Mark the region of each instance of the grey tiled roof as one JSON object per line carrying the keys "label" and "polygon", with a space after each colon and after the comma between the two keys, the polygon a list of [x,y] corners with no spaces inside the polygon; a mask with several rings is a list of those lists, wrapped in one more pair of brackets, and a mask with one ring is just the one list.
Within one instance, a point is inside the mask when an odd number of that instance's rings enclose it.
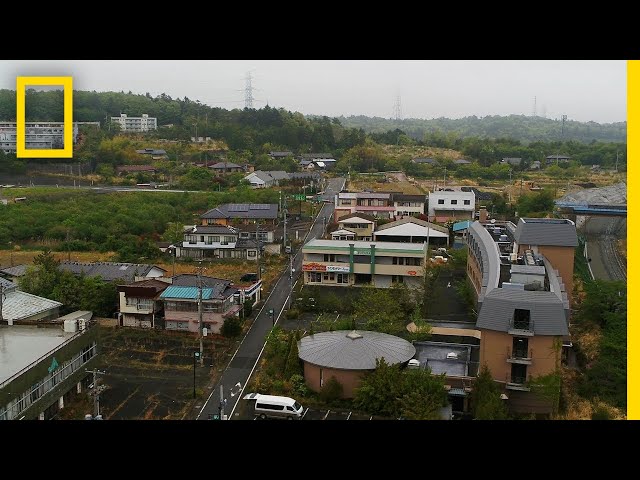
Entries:
{"label": "grey tiled roof", "polygon": [[205,214],[201,215],[201,218],[206,219],[231,219],[235,218],[262,219],[273,219],[277,218],[278,212],[278,204],[224,204],[206,212]]}
{"label": "grey tiled roof", "polygon": [[24,264],[15,266],[11,267],[8,267],[1,270],[0,269],[0,273],[2,273],[10,276],[15,277],[23,276],[26,272],[28,265]]}
{"label": "grey tiled roof", "polygon": [[545,291],[531,291],[504,289],[495,289],[486,295],[479,313],[476,328],[507,332],[510,328],[515,309],[521,309],[530,310],[530,316],[535,335],[569,335],[565,311],[562,301],[554,293]]}
{"label": "grey tiled roof", "polygon": [[46,311],[61,307],[62,303],[16,290],[7,293],[2,303],[2,313],[5,320],[12,320],[17,321],[28,318]]}
{"label": "grey tiled roof", "polygon": [[99,276],[105,281],[111,281],[120,279],[130,282],[134,281],[134,276],[146,276],[154,267],[163,270],[158,266],[147,264],[118,263],[114,262],[102,262],[88,263],[64,261],[60,263],[60,269],[64,271],[68,271],[76,275],[83,273],[87,276]]}
{"label": "grey tiled roof", "polygon": [[0,278],[0,284],[3,288],[5,292],[8,290],[12,290],[18,287],[15,283],[14,283],[1,277]]}
{"label": "grey tiled roof", "polygon": [[577,235],[575,225],[571,221],[564,219],[522,218],[521,218],[518,223],[515,234],[515,239],[518,244],[525,245],[570,246],[575,248],[578,244]]}
{"label": "grey tiled roof", "polygon": [[394,201],[398,201],[421,202],[426,202],[426,195],[422,194],[421,195],[411,194],[394,194],[393,197]]}
{"label": "grey tiled roof", "polygon": [[376,359],[383,357],[388,364],[396,364],[406,362],[414,356],[416,351],[412,344],[401,338],[382,333],[369,331],[342,331],[324,332],[304,337],[298,342],[300,360],[323,367],[347,370],[373,370],[376,366]]}
{"label": "grey tiled roof", "polygon": [[243,167],[239,165],[231,162],[219,162],[209,166],[208,168],[215,169],[219,169],[221,170],[235,168],[241,168]]}
{"label": "grey tiled roof", "polygon": [[432,158],[415,158],[411,160],[414,163],[437,164],[438,163],[437,160],[436,160]]}

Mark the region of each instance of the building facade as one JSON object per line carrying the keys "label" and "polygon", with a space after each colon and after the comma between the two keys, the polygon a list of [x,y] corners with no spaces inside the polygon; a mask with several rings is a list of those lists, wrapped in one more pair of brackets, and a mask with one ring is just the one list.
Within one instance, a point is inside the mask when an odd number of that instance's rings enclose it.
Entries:
{"label": "building facade", "polygon": [[[522,250],[516,239],[537,240],[541,234],[548,242],[570,244],[576,236],[575,225],[553,219],[537,219],[526,225],[528,219],[521,219],[517,227],[512,222],[470,223],[468,237],[469,251],[467,269],[469,280],[474,289],[478,312],[476,327],[481,333],[480,364],[488,366],[495,381],[503,386],[511,410],[515,412],[549,414],[554,407],[548,396],[543,395],[537,383],[541,378],[558,372],[564,349],[570,345],[568,326],[570,316],[569,287],[558,268],[565,259],[546,257],[539,248],[536,252],[529,248]],[[565,256],[573,257],[573,250],[566,246]]]}
{"label": "building facade", "polygon": [[[64,129],[64,122],[25,122],[25,145],[26,149],[60,149],[64,148],[64,141],[63,137]],[[16,122],[0,122],[0,149],[5,153],[16,153],[17,131]],[[78,125],[75,121],[73,124],[73,143],[75,144],[77,140],[78,130]]]}
{"label": "building facade", "polygon": [[194,226],[185,231],[183,244],[176,249],[176,257],[181,258],[209,259],[222,258],[231,258],[252,260],[257,261],[258,249],[258,242],[250,239],[240,238],[240,231],[236,228],[230,226],[220,225],[202,225],[198,226]]}
{"label": "building facade", "polygon": [[340,286],[340,287],[370,285],[380,288],[389,288],[394,283],[404,283],[410,286],[418,286],[424,276],[424,267],[426,260],[426,244],[329,240],[314,239],[303,246],[303,280],[305,285]]}
{"label": "building facade", "polygon": [[428,208],[428,217],[429,221],[444,222],[451,220],[464,220],[468,219],[473,220],[474,216],[476,198],[474,192],[467,192],[459,190],[442,190],[429,193]]}
{"label": "building facade", "polygon": [[54,418],[59,410],[76,395],[81,393],[91,382],[91,374],[86,371],[97,366],[98,342],[98,332],[91,322],[65,322],[65,330],[59,325],[48,328],[40,328],[33,326],[13,326],[0,328],[0,343],[3,347],[0,365],[0,420],[42,419],[42,420]]}
{"label": "building facade", "polygon": [[159,295],[171,284],[167,282],[154,279],[137,281],[127,285],[118,285],[117,289],[119,293],[119,325],[123,326],[147,328],[152,328],[156,327],[156,321],[158,317],[163,318],[163,302],[159,300]]}
{"label": "building facade", "polygon": [[121,132],[147,132],[151,130],[157,130],[157,118],[148,116],[148,114],[144,114],[140,117],[130,117],[125,114],[121,114],[117,117],[111,117],[111,122],[119,125]]}
{"label": "building facade", "polygon": [[426,196],[424,195],[393,194],[393,203],[395,208],[394,217],[415,216],[423,215],[425,211]]}
{"label": "building facade", "polygon": [[392,218],[396,210],[393,204],[391,193],[377,192],[341,192],[335,195],[335,207],[334,218],[336,222],[345,216],[357,213],[363,213],[377,218],[381,218],[385,219]]}

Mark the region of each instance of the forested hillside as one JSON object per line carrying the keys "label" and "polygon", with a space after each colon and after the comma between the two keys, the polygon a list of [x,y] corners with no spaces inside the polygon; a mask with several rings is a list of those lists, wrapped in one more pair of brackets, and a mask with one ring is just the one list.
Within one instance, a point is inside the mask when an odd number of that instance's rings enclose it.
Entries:
{"label": "forested hillside", "polygon": [[367,133],[381,133],[396,129],[400,129],[413,139],[420,140],[453,132],[461,138],[473,136],[484,138],[508,138],[524,142],[572,140],[587,143],[592,141],[615,142],[626,142],[626,121],[608,124],[600,124],[593,122],[581,122],[569,120],[565,122],[563,134],[562,122],[557,119],[549,119],[537,116],[512,115],[508,116],[465,117],[460,119],[439,118],[435,119],[407,119],[399,120],[361,116],[337,117],[344,127],[361,128]]}

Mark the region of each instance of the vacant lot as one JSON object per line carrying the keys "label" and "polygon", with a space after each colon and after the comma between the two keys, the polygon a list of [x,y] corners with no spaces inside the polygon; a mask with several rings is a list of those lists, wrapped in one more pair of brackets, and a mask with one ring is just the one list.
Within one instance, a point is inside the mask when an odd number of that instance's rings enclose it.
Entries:
{"label": "vacant lot", "polygon": [[[105,419],[127,420],[155,419],[176,420],[184,418],[209,392],[209,386],[225,365],[230,354],[235,350],[237,342],[220,337],[206,337],[204,348],[204,368],[197,364],[195,385],[197,397],[194,404],[193,394],[194,384],[193,354],[200,348],[195,335],[185,333],[110,327],[99,327],[101,345],[100,370],[105,371],[101,383],[107,387],[101,395],[101,411]],[[85,410],[78,410],[83,415]]]}

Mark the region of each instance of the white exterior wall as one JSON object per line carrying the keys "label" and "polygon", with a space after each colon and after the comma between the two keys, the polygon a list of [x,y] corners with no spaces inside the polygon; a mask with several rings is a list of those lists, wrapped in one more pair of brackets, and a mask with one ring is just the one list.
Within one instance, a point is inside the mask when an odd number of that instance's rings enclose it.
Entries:
{"label": "white exterior wall", "polygon": [[[451,191],[438,191],[429,193],[429,199],[428,214],[430,218],[435,216],[435,210],[453,210],[463,212],[469,212],[473,215],[475,208],[475,192]],[[464,200],[469,200],[469,205],[464,205]],[[444,200],[444,204],[439,204],[438,200]],[[451,200],[456,200],[458,204],[452,204]]]}

